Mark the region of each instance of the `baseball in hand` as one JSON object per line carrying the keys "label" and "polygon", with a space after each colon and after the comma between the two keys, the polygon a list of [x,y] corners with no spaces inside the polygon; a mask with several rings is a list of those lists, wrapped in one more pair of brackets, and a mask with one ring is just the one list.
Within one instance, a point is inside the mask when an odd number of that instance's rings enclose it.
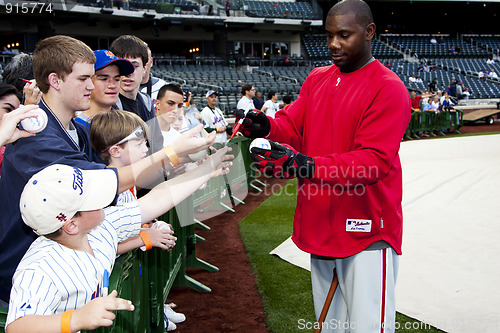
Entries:
{"label": "baseball in hand", "polygon": [[48,122],[48,118],[47,115],[44,110],[43,110],[39,108],[32,111],[34,113],[36,113],[36,116],[27,118],[22,120],[20,123],[23,129],[31,133],[37,133],[42,131],[46,126]]}
{"label": "baseball in hand", "polygon": [[251,149],[255,147],[268,150],[271,150],[271,146],[268,140],[263,138],[255,138],[251,143],[249,149],[251,153]]}

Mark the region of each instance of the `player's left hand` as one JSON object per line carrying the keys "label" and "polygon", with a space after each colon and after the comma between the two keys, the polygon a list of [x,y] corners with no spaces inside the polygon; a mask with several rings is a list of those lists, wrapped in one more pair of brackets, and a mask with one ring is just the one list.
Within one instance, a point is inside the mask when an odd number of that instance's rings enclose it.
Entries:
{"label": "player's left hand", "polygon": [[269,176],[286,179],[298,177],[303,178],[311,178],[314,174],[314,159],[296,151],[293,147],[285,144],[280,144],[269,140],[271,146],[271,150],[257,147],[251,147],[251,158],[258,164],[260,171]]}
{"label": "player's left hand", "polygon": [[257,109],[246,112],[240,109],[234,111],[236,118],[236,124],[242,119],[242,123],[238,130],[240,132],[246,137],[254,138],[265,137],[270,133],[271,126],[269,118],[264,114],[266,113],[258,111]]}

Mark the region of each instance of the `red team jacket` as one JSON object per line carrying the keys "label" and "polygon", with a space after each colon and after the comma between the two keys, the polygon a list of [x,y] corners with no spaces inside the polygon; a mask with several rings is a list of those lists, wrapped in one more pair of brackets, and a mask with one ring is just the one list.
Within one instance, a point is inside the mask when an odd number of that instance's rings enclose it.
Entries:
{"label": "red team jacket", "polygon": [[352,73],[341,73],[335,65],[313,69],[303,85],[298,99],[282,111],[278,112],[275,119],[271,119],[271,131],[268,139],[289,144],[302,153],[315,158],[315,176],[310,179],[299,179],[297,205],[295,213],[292,239],[300,249],[313,254],[334,257],[347,257],[360,252],[376,241],[385,240],[397,253],[401,255],[402,233],[402,172],[398,153],[401,140],[409,121],[410,111],[410,98],[407,90],[397,75],[377,60]]}

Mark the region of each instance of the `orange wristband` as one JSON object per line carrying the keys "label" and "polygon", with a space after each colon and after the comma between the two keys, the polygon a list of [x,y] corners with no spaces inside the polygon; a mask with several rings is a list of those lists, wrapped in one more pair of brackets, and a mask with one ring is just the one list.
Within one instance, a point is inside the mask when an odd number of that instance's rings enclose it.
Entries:
{"label": "orange wristband", "polygon": [[70,321],[74,310],[68,310],[63,313],[61,320],[61,333],[71,333]]}
{"label": "orange wristband", "polygon": [[179,162],[179,158],[178,156],[171,146],[167,146],[162,149],[165,152],[171,163],[175,168]]}
{"label": "orange wristband", "polygon": [[143,241],[146,247],[146,250],[150,250],[153,246],[152,242],[148,234],[144,231],[140,231],[139,235]]}

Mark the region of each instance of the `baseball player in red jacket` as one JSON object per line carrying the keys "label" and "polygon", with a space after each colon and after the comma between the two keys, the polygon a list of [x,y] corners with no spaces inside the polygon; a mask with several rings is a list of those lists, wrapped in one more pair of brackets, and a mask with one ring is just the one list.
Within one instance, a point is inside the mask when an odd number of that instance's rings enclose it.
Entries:
{"label": "baseball player in red jacket", "polygon": [[245,136],[269,138],[272,149],[267,151],[257,147],[251,149],[254,158],[264,173],[283,178],[298,177],[298,194],[292,239],[299,248],[311,254],[311,273],[315,310],[318,321],[333,279],[339,281],[331,305],[326,304],[327,316],[321,319],[322,332],[394,332],[395,320],[395,285],[402,240],[402,172],[398,153],[401,140],[409,121],[410,103],[408,91],[397,75],[371,56],[371,43],[375,30],[370,7],[361,0],[344,0],[332,7],[328,14],[325,26],[328,46],[334,65],[314,69],[303,84],[298,99],[276,115],[275,120],[260,113],[248,112],[240,130]]}

